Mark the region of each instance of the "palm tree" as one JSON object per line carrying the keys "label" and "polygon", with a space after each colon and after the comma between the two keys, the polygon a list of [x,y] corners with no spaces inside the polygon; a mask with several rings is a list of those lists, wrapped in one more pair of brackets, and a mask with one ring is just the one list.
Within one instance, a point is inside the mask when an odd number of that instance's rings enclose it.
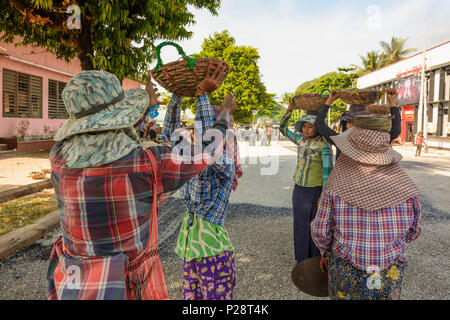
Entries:
{"label": "palm tree", "polygon": [[404,38],[398,37],[393,36],[390,43],[383,41],[379,42],[384,52],[381,55],[382,65],[387,65],[400,60],[404,58],[408,55],[418,50],[416,48],[411,48],[405,49],[405,44],[409,37]]}
{"label": "palm tree", "polygon": [[365,73],[374,71],[381,67],[382,65],[381,56],[378,51],[373,50],[368,52],[367,52],[365,56],[361,55],[359,55],[362,61],[362,66],[361,70]]}

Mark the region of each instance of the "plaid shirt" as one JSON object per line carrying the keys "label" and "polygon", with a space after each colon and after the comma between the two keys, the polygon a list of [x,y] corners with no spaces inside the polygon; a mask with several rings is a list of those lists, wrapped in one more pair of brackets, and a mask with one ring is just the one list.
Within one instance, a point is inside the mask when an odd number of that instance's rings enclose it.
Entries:
{"label": "plaid shirt", "polygon": [[[223,153],[217,162],[207,168],[200,174],[189,180],[183,188],[184,201],[188,211],[196,214],[206,221],[223,226],[225,214],[227,209],[235,175],[235,167],[233,159],[237,154],[229,154],[225,147]],[[197,99],[197,112],[195,120],[195,128],[198,132],[200,140],[204,141],[204,134],[207,130],[211,129],[216,121],[214,111],[211,107],[207,95],[199,95]],[[173,95],[165,119],[163,134],[170,142],[173,131],[180,127],[180,120],[181,98]],[[234,145],[228,142],[227,145]]]}
{"label": "plaid shirt", "polygon": [[392,207],[369,211],[352,206],[343,199],[324,188],[321,196],[317,214],[311,225],[311,235],[314,242],[320,250],[322,255],[328,256],[331,250],[346,260],[359,270],[366,271],[376,266],[383,270],[397,259],[401,261],[406,261],[405,250],[407,243],[418,238],[421,232],[421,208],[418,199],[414,197]]}
{"label": "plaid shirt", "polygon": [[[172,152],[172,148],[163,146],[153,147],[147,150],[140,147],[135,149],[125,157],[104,166],[80,169],[68,168],[61,152],[64,142],[59,142],[52,149],[50,156],[52,171],[52,182],[57,198],[62,230],[62,240],[55,244],[49,263],[47,295],[49,299],[92,299],[125,298],[125,269],[128,261],[134,258],[144,250],[149,242],[149,229],[152,209],[153,185],[152,166],[147,152],[151,152],[155,157],[158,168],[157,192],[159,205],[165,200],[168,193],[177,189],[206,168],[209,160],[202,152],[202,148],[192,148],[192,158],[187,162]],[[67,281],[70,273],[65,266],[68,262],[79,267],[82,286],[79,290],[74,290],[73,283]],[[224,133],[226,125],[222,123],[215,127]],[[92,269],[92,263],[95,256],[96,265],[104,267]],[[163,282],[162,270],[156,270]],[[160,299],[167,298],[161,293]]]}
{"label": "plaid shirt", "polygon": [[307,139],[300,133],[292,132],[288,127],[288,123],[291,116],[292,112],[287,112],[280,122],[280,132],[289,139],[289,140],[297,145],[298,157],[298,161],[294,176],[294,182],[298,185],[304,187],[314,187],[324,185],[331,171],[332,165],[331,159],[332,155],[331,147],[323,137],[319,136],[312,140]]}

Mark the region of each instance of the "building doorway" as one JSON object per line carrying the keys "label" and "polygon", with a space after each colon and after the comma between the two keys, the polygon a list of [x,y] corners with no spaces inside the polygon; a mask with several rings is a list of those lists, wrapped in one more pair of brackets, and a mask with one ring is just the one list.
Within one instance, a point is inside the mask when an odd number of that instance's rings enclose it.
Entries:
{"label": "building doorway", "polygon": [[412,122],[406,122],[406,142],[413,142],[414,134],[413,129],[414,123]]}

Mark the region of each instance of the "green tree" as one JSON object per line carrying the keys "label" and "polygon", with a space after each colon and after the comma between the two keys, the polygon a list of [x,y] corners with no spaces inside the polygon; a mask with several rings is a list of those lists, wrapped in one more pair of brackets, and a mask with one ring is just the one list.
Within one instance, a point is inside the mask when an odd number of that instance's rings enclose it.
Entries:
{"label": "green tree", "polygon": [[281,103],[285,105],[288,105],[290,101],[291,98],[294,97],[294,93],[293,93],[285,92],[287,93],[283,93],[280,98],[281,98]]}
{"label": "green tree", "polygon": [[280,122],[286,111],[286,108],[282,106],[282,105],[278,103],[274,103],[274,104],[258,111],[256,117],[262,117],[272,119],[272,124],[277,124]]}
{"label": "green tree", "polygon": [[[189,39],[193,33],[185,28],[195,22],[194,15],[189,11],[191,6],[199,9],[205,8],[215,16],[221,0],[87,0],[83,1],[67,0],[0,0],[0,39],[11,43],[16,35],[22,37],[20,45],[35,45],[44,47],[59,58],[68,61],[76,57],[80,58],[82,70],[100,69],[112,72],[121,79],[128,77],[145,77],[148,64],[152,62],[154,57],[155,42],[160,39],[175,40]],[[69,5],[77,5],[80,9],[80,28],[69,28],[74,19],[70,17],[78,12],[66,13]]]}
{"label": "green tree", "polygon": [[[331,90],[333,89],[344,90],[354,88],[355,79],[358,77],[358,73],[355,67],[349,68],[338,68],[339,72],[330,72],[312,80],[305,82],[298,86],[294,95],[310,93],[308,94],[317,93],[321,93],[325,89]],[[331,112],[330,116],[331,122],[337,121],[345,110],[346,110],[347,106],[342,100],[338,99],[333,104],[331,107]]]}
{"label": "green tree", "polygon": [[398,37],[393,36],[389,42],[381,41],[380,44],[383,50],[382,55],[381,53],[382,66],[384,66],[400,60],[404,58],[408,55],[418,50],[414,48],[405,48],[406,42],[409,38],[409,37],[404,38]]}
{"label": "green tree", "polygon": [[368,52],[367,52],[365,56],[361,55],[359,55],[360,58],[362,62],[362,72],[365,73],[371,72],[376,70],[382,66],[381,56],[378,51],[372,50]]}
{"label": "green tree", "polygon": [[[206,58],[216,58],[227,62],[230,66],[230,70],[226,78],[220,87],[209,96],[210,102],[214,105],[220,105],[224,98],[232,91],[238,103],[238,108],[234,115],[235,121],[241,123],[251,123],[253,119],[252,111],[270,108],[276,104],[274,99],[275,95],[267,93],[267,89],[262,81],[258,65],[259,55],[257,49],[247,46],[239,46],[235,44],[235,40],[226,30],[220,33],[215,33],[204,40],[201,52],[192,56]],[[194,98],[183,100],[182,108],[190,108],[194,113],[196,109]]]}

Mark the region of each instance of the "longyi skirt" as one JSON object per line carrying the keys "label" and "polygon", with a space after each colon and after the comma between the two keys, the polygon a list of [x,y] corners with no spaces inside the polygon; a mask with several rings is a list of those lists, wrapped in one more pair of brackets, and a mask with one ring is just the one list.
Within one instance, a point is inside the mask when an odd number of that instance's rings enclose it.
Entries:
{"label": "longyi skirt", "polygon": [[384,270],[370,274],[358,269],[333,252],[330,256],[328,266],[329,280],[328,287],[331,300],[399,300],[401,295],[402,285],[405,271],[407,263],[396,260]]}

